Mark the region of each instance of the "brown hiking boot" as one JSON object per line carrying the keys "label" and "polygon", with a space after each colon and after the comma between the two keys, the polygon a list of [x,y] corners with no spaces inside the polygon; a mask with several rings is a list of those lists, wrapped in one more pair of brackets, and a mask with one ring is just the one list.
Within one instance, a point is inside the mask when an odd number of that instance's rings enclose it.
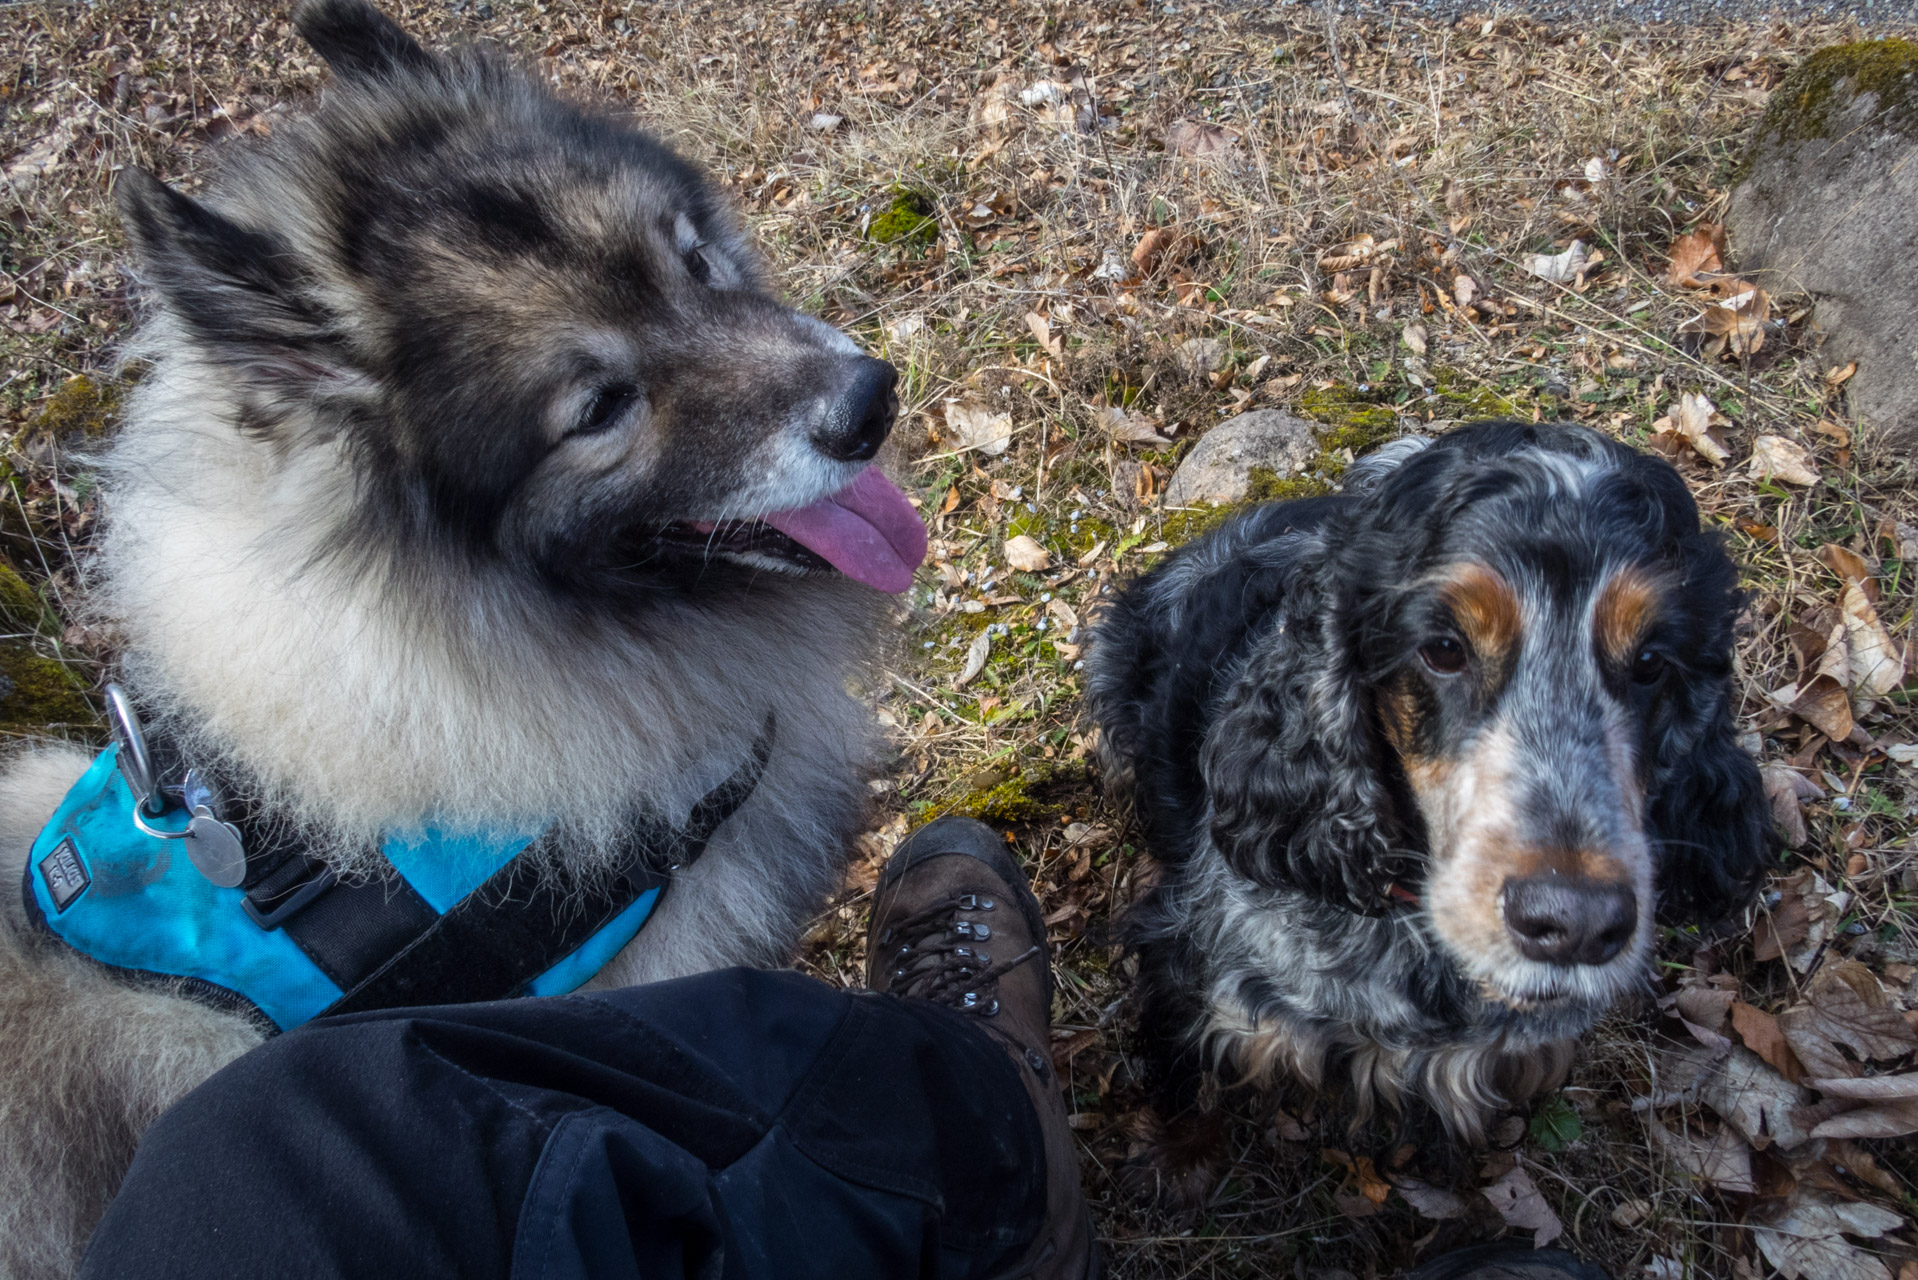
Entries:
{"label": "brown hiking boot", "polygon": [[1043,1133],[1048,1188],[1045,1222],[1030,1251],[1009,1276],[1042,1280],[1096,1280],[1102,1270],[1083,1193],[1064,1099],[1050,1060],[1050,1012],[1053,986],[1041,912],[1026,878],[991,828],[969,819],[948,816],[926,825],[899,846],[878,881],[868,940],[867,986],[876,991],[935,1001],[976,1017],[981,1027],[1007,1047],[1031,1098]]}

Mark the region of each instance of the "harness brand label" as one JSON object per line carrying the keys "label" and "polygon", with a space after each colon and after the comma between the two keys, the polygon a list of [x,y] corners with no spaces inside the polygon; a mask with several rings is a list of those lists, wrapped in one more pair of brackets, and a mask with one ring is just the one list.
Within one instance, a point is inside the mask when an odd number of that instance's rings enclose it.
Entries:
{"label": "harness brand label", "polygon": [[64,839],[37,865],[57,914],[63,912],[90,886],[90,877],[70,836]]}

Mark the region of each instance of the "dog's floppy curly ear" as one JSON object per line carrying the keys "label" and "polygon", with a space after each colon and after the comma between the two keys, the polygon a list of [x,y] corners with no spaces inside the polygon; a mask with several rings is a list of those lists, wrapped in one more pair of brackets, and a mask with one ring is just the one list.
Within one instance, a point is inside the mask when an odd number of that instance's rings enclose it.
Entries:
{"label": "dog's floppy curly ear", "polygon": [[1748,905],[1767,871],[1776,864],[1782,844],[1774,828],[1756,760],[1738,746],[1732,709],[1732,652],[1734,622],[1743,600],[1736,588],[1737,571],[1714,536],[1694,531],[1680,538],[1679,553],[1693,633],[1687,646],[1690,661],[1664,723],[1655,725],[1648,792],[1647,828],[1658,854],[1658,911],[1666,923],[1709,923],[1737,913]]}
{"label": "dog's floppy curly ear", "polygon": [[1346,629],[1339,608],[1316,586],[1301,580],[1288,596],[1284,625],[1266,638],[1228,693],[1201,752],[1213,841],[1236,872],[1266,886],[1296,888],[1348,909],[1374,915],[1388,907],[1391,886],[1412,874],[1410,859],[1393,842],[1395,804],[1384,779],[1379,748],[1351,655],[1341,637]]}
{"label": "dog's floppy curly ear", "polygon": [[1736,914],[1749,904],[1767,871],[1775,865],[1782,845],[1772,825],[1756,762],[1735,744],[1729,714],[1722,714],[1691,750],[1655,771],[1647,822],[1658,854],[1658,916],[1665,923],[1710,923]]}
{"label": "dog's floppy curly ear", "polygon": [[299,34],[323,57],[339,80],[352,84],[433,71],[438,64],[415,40],[372,5],[361,0],[309,0],[298,8],[294,21]]}

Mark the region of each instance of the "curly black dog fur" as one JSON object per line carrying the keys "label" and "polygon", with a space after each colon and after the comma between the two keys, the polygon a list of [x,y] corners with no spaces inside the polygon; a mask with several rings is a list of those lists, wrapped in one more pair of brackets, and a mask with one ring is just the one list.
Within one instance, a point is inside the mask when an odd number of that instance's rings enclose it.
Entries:
{"label": "curly black dog fur", "polygon": [[1755,762],[1736,745],[1731,707],[1737,573],[1673,467],[1578,426],[1497,422],[1463,428],[1421,449],[1408,440],[1351,469],[1344,494],[1258,507],[1181,550],[1120,593],[1095,630],[1091,698],[1109,783],[1129,792],[1164,875],[1128,926],[1141,962],[1140,1016],[1164,1119],[1192,1111],[1207,1078],[1229,1084],[1285,1078],[1344,1095],[1358,1125],[1382,1109],[1421,1130],[1434,1118],[1457,1142],[1482,1143],[1495,1117],[1563,1079],[1576,1040],[1623,995],[1647,985],[1655,922],[1712,921],[1742,909],[1777,850]]}

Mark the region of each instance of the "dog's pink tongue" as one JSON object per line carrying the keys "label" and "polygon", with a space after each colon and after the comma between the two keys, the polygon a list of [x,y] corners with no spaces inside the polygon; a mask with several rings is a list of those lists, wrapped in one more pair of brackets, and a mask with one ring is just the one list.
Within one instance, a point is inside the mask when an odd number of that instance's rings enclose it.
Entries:
{"label": "dog's pink tongue", "polygon": [[901,593],[910,588],[915,568],[925,559],[928,536],[919,516],[903,493],[875,467],[863,471],[847,488],[806,507],[766,516],[766,522],[818,555],[848,576],[884,592]]}

